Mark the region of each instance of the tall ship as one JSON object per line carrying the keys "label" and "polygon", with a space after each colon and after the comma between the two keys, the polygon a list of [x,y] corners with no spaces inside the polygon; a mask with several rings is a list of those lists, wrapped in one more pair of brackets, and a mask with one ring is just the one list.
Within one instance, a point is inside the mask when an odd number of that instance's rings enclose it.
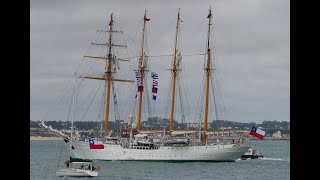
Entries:
{"label": "tall ship", "polygon": [[143,17],[143,24],[141,45],[137,67],[134,71],[136,78],[134,83],[136,90],[135,102],[137,105],[136,114],[129,116],[127,126],[122,128],[118,134],[109,131],[108,123],[111,118],[110,111],[111,97],[116,98],[113,89],[113,83],[116,82],[120,85],[124,83],[134,82],[131,80],[123,79],[115,77],[115,67],[121,59],[115,55],[116,51],[113,48],[121,46],[114,43],[114,34],[121,31],[114,29],[115,20],[112,13],[111,15],[107,30],[101,30],[108,34],[107,43],[103,44],[95,44],[105,46],[107,52],[105,56],[85,56],[88,58],[105,60],[105,71],[102,76],[84,75],[77,76],[85,80],[97,80],[105,82],[105,90],[103,94],[104,108],[103,123],[101,123],[102,134],[98,135],[86,137],[82,137],[75,135],[72,140],[65,138],[65,142],[76,158],[99,160],[144,161],[158,161],[185,162],[192,161],[225,162],[233,162],[240,158],[250,148],[249,144],[239,140],[231,139],[227,141],[212,140],[209,136],[213,133],[208,130],[209,109],[210,102],[209,95],[211,88],[213,66],[212,53],[210,38],[212,22],[211,7],[207,16],[208,20],[208,26],[206,46],[204,75],[205,73],[205,94],[203,104],[204,109],[203,114],[203,127],[199,126],[199,130],[194,130],[174,129],[175,105],[176,99],[178,78],[181,67],[181,60],[182,56],[179,50],[179,33],[181,20],[180,17],[180,8],[177,16],[172,63],[170,68],[172,79],[170,88],[171,92],[170,101],[170,122],[166,131],[164,127],[162,130],[143,129],[141,124],[144,93],[146,93],[146,74],[150,75],[153,79],[152,87],[153,99],[156,100],[158,73],[150,72],[148,66],[149,62],[145,47],[145,31],[149,20],[146,10]]}

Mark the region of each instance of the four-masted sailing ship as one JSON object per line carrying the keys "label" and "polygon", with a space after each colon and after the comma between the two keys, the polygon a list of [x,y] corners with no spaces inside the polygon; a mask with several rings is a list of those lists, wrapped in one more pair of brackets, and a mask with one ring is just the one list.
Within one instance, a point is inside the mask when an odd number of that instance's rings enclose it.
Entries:
{"label": "four-masted sailing ship", "polygon": [[[116,59],[113,53],[113,33],[118,32],[112,28],[114,21],[112,13],[107,33],[109,33],[108,43],[106,44],[107,50],[107,55],[103,57],[89,56],[86,57],[102,59],[106,60],[105,75],[100,77],[96,76],[80,76],[80,78],[100,80],[106,82],[105,105],[104,137],[99,139],[97,138],[92,138],[84,140],[74,138],[72,150],[74,155],[78,158],[101,160],[133,160],[156,161],[221,161],[232,162],[241,157],[250,147],[248,144],[237,141],[231,141],[231,143],[210,142],[207,135],[209,131],[207,126],[208,122],[209,104],[209,84],[212,72],[212,64],[210,44],[210,36],[212,16],[210,7],[208,18],[208,32],[206,46],[206,64],[205,71],[206,83],[204,109],[204,127],[200,137],[193,139],[188,136],[181,137],[176,135],[183,134],[194,133],[195,131],[186,130],[182,131],[174,130],[173,127],[175,108],[175,96],[177,76],[179,71],[179,67],[178,44],[178,37],[180,22],[180,9],[177,16],[172,68],[171,67],[172,79],[171,107],[170,118],[170,128],[168,132],[157,130],[143,130],[141,127],[141,120],[143,96],[143,89],[144,81],[147,70],[147,59],[145,53],[145,30],[147,25],[148,19],[145,11],[143,19],[143,27],[141,47],[141,52],[138,67],[135,71],[139,75],[137,99],[138,99],[137,122],[133,120],[129,122],[130,127],[122,132],[127,134],[116,137],[110,137],[108,131],[109,112],[110,104],[111,84],[113,81],[124,82],[131,82],[131,80],[116,79],[113,75],[113,63]],[[66,141],[67,145],[70,142]]]}

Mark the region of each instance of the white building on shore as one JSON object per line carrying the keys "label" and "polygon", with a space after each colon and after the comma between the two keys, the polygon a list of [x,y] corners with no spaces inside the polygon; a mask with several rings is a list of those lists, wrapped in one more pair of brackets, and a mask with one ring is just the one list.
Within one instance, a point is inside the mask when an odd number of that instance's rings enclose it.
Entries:
{"label": "white building on shore", "polygon": [[274,138],[281,138],[282,136],[281,137],[281,132],[279,131],[277,131],[273,133],[272,136]]}

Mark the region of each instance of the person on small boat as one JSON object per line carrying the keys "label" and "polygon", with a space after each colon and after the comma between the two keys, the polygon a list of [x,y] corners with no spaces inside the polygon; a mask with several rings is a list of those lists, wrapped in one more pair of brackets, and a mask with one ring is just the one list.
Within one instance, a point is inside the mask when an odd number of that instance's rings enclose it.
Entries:
{"label": "person on small boat", "polygon": [[70,160],[66,160],[68,161],[65,161],[66,167],[69,168],[70,162]]}

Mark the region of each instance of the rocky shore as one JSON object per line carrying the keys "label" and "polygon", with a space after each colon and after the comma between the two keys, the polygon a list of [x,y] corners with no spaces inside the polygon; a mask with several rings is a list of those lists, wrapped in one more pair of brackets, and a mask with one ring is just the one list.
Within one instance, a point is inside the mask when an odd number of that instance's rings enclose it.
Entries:
{"label": "rocky shore", "polygon": [[54,132],[46,130],[47,129],[39,128],[32,128],[34,129],[30,129],[30,140],[63,140],[63,137],[62,137],[58,134]]}

